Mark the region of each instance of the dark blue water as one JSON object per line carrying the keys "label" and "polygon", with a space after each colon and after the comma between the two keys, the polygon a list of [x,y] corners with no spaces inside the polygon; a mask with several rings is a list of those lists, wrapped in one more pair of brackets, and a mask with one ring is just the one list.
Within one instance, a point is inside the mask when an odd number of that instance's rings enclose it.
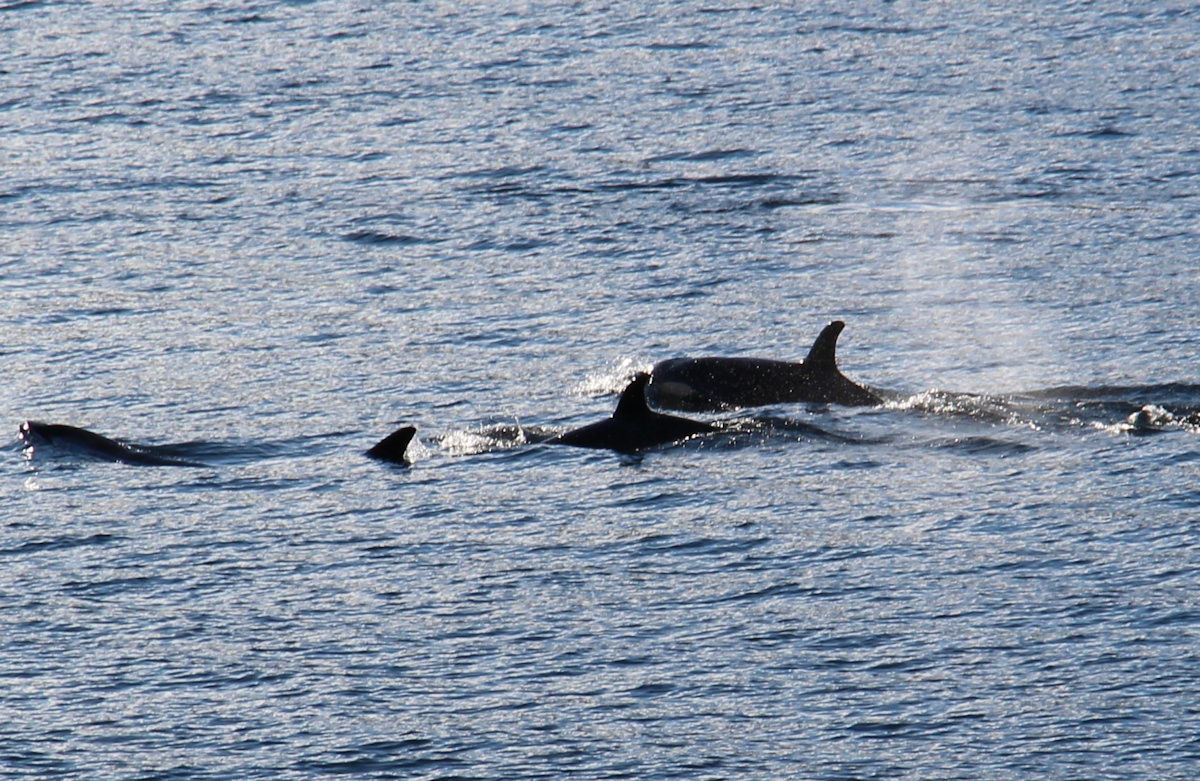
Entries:
{"label": "dark blue water", "polygon": [[[1200,11],[1187,4],[811,4],[802,8],[636,3],[488,7],[403,3],[163,4],[138,8],[18,1],[0,6],[0,417],[11,438],[0,452],[0,766],[6,776],[48,778],[907,778],[1194,779],[1200,764],[1200,256]],[[800,359],[825,323],[846,320],[838,356],[850,378],[898,393],[881,408],[787,406],[720,414],[721,435],[632,457],[521,442],[607,416],[631,373],[666,358],[698,353]],[[184,454],[205,467],[137,467],[20,450],[16,426],[27,418],[70,424]],[[399,424],[421,431],[410,470],[372,463],[362,453]]]}

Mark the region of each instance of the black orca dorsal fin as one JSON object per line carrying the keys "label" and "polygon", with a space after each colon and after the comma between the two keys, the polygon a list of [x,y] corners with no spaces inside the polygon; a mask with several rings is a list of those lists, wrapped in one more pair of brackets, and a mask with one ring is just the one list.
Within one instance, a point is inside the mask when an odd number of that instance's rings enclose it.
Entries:
{"label": "black orca dorsal fin", "polygon": [[622,393],[612,417],[616,419],[627,419],[642,418],[653,414],[648,405],[646,399],[645,390],[650,378],[649,374],[645,372],[639,372],[629,384]]}
{"label": "black orca dorsal fin", "polygon": [[367,451],[366,455],[377,460],[403,465],[407,465],[405,458],[405,453],[416,433],[415,427],[408,426],[398,429]]}
{"label": "black orca dorsal fin", "polygon": [[823,371],[837,371],[836,358],[836,346],[837,340],[845,325],[844,321],[834,320],[826,326],[814,342],[803,364],[807,367]]}

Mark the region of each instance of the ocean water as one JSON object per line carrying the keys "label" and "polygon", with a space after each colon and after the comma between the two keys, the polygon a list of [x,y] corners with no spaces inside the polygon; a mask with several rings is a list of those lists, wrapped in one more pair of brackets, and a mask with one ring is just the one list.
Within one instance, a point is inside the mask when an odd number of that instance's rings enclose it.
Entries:
{"label": "ocean water", "polygon": [[[1189,3],[809,3],[802,6],[692,3],[58,3],[0,4],[0,424],[9,428],[0,452],[0,773],[11,778],[792,778],[1193,779],[1200,765],[1200,254],[1200,9]],[[681,354],[752,355],[798,360],[830,319],[846,320],[838,358],[848,377],[897,394],[880,408],[793,405],[718,414],[724,433],[633,457],[533,444],[534,436],[602,419],[633,372]],[[186,454],[204,467],[137,467],[21,448],[16,426],[27,419],[63,423]],[[419,427],[410,469],[374,463],[362,452],[404,423]]]}

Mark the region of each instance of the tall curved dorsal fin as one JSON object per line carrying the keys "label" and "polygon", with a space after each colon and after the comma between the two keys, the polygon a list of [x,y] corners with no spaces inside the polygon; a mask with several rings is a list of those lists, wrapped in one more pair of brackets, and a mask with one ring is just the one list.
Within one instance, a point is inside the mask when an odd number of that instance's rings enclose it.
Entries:
{"label": "tall curved dorsal fin", "polygon": [[826,326],[816,339],[803,363],[805,367],[825,371],[837,371],[836,358],[836,346],[837,340],[845,325],[844,321],[834,320]]}
{"label": "tall curved dorsal fin", "polygon": [[629,419],[642,418],[653,414],[647,403],[645,390],[651,376],[644,372],[639,372],[624,390],[612,415],[612,419]]}

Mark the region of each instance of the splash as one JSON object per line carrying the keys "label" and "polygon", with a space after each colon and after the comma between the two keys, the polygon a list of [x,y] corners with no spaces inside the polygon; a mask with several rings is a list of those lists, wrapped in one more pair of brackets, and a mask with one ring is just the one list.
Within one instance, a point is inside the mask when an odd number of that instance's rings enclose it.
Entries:
{"label": "splash", "polygon": [[1158,433],[1175,429],[1179,429],[1195,434],[1200,433],[1200,411],[1181,416],[1177,416],[1163,406],[1148,404],[1128,416],[1124,421],[1114,424],[1095,424],[1098,429],[1115,433],[1132,434],[1137,435]]}
{"label": "splash", "polygon": [[587,375],[583,381],[571,389],[572,394],[590,397],[595,397],[619,394],[628,384],[631,378],[640,371],[650,372],[652,365],[627,357],[616,361],[607,369],[603,372]]}
{"label": "splash", "polygon": [[517,421],[510,423],[490,424],[471,430],[453,431],[439,437],[436,441],[440,450],[447,455],[454,456],[475,455],[512,449],[543,441],[553,436],[554,432],[537,426],[526,426]]}
{"label": "splash", "polygon": [[904,411],[914,411],[949,417],[965,417],[987,423],[1030,427],[1035,430],[1041,429],[1030,410],[1010,399],[979,394],[957,393],[932,389],[909,397],[887,402],[884,407]]}

